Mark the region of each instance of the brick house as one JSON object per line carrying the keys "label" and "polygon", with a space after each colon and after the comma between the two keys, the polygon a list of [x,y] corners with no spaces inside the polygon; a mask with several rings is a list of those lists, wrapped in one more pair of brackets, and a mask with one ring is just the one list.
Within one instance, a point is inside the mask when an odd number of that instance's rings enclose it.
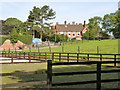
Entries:
{"label": "brick house", "polygon": [[68,23],[68,25],[66,20],[64,23],[65,24],[60,24],[57,22],[55,26],[56,34],[60,35],[63,34],[68,36],[68,40],[73,40],[71,39],[78,40],[82,40],[82,36],[88,29],[88,25],[86,25],[86,21],[85,20],[83,26],[82,23],[78,23],[80,24],[73,22],[71,23],[73,24]]}

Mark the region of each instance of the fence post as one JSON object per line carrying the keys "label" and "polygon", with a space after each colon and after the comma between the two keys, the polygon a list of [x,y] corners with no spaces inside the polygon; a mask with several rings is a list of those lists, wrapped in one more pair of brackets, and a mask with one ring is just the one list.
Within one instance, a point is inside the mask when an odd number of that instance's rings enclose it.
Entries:
{"label": "fence post", "polygon": [[78,53],[80,53],[80,47],[78,45]]}
{"label": "fence post", "polygon": [[69,53],[67,53],[67,60],[69,63]]}
{"label": "fence post", "polygon": [[97,90],[101,90],[101,63],[99,61],[97,64]]}
{"label": "fence post", "polygon": [[52,62],[53,61],[49,60],[47,62],[47,83],[49,89],[52,85]]}
{"label": "fence post", "polygon": [[28,55],[29,63],[31,63],[31,53],[29,51]]}
{"label": "fence post", "polygon": [[77,52],[77,63],[79,60],[79,54]]}
{"label": "fence post", "polygon": [[35,59],[35,51],[34,54],[33,58]]}
{"label": "fence post", "polygon": [[5,58],[6,56],[6,50],[5,52]]}
{"label": "fence post", "polygon": [[19,54],[19,58],[20,60],[21,53],[20,51]]}
{"label": "fence post", "polygon": [[31,47],[29,47],[29,51],[31,52]]}
{"label": "fence post", "polygon": [[61,61],[61,53],[59,53],[59,61]]}
{"label": "fence post", "polygon": [[24,60],[25,58],[25,51],[24,53]]}
{"label": "fence post", "polygon": [[100,61],[102,61],[102,54],[100,54]]}
{"label": "fence post", "polygon": [[2,58],[3,56],[3,50],[2,52]]}
{"label": "fence post", "polygon": [[11,63],[13,63],[13,53],[11,53]]}
{"label": "fence post", "polygon": [[39,46],[38,48],[38,53],[39,51]]}
{"label": "fence post", "polygon": [[16,49],[15,47],[15,51],[16,53]]}
{"label": "fence post", "polygon": [[49,49],[51,53],[51,47],[49,45]]}
{"label": "fence post", "polygon": [[9,49],[9,54],[10,52],[10,47]]}
{"label": "fence post", "polygon": [[47,58],[47,53],[45,51],[45,62]]}
{"label": "fence post", "polygon": [[99,54],[99,46],[97,46],[97,54]]}
{"label": "fence post", "polygon": [[64,47],[62,45],[62,54],[64,51]]}
{"label": "fence post", "polygon": [[87,54],[87,58],[89,62],[89,54]]}
{"label": "fence post", "polygon": [[54,53],[52,53],[52,61],[54,61]]}
{"label": "fence post", "polygon": [[116,55],[114,55],[114,65],[116,68]]}

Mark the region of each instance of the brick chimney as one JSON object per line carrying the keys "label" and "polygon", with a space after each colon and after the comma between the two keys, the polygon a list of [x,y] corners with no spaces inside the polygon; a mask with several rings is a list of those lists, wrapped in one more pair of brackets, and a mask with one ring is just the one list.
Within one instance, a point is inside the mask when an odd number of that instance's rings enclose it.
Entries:
{"label": "brick chimney", "polygon": [[67,21],[65,21],[64,23],[66,26],[67,22]]}
{"label": "brick chimney", "polygon": [[71,22],[74,24],[72,25],[75,25],[75,21]]}
{"label": "brick chimney", "polygon": [[79,23],[79,25],[82,25],[82,23]]}
{"label": "brick chimney", "polygon": [[58,25],[58,22],[56,22],[56,25]]}

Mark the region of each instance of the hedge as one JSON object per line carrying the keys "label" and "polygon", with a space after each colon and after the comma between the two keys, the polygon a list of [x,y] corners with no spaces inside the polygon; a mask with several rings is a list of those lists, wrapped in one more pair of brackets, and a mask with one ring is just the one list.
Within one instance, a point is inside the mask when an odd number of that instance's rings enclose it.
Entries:
{"label": "hedge", "polygon": [[[18,40],[24,43],[25,44],[32,44],[32,35],[19,35],[18,38]],[[0,45],[2,45],[6,39],[10,39],[10,36],[3,36],[1,37],[0,38]]]}
{"label": "hedge", "polygon": [[5,40],[11,38],[8,36],[0,36],[0,45],[2,45],[3,44]]}
{"label": "hedge", "polygon": [[18,35],[18,40],[19,40],[25,44],[32,44],[32,35],[20,35],[19,37]]}

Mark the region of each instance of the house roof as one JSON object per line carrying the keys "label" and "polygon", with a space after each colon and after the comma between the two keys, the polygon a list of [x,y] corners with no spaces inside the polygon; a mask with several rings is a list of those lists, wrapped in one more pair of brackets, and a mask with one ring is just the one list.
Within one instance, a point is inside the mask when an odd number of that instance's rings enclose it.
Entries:
{"label": "house roof", "polygon": [[84,28],[82,24],[73,24],[75,25],[71,24],[57,24],[56,27],[56,31],[63,32],[81,32],[83,29]]}

